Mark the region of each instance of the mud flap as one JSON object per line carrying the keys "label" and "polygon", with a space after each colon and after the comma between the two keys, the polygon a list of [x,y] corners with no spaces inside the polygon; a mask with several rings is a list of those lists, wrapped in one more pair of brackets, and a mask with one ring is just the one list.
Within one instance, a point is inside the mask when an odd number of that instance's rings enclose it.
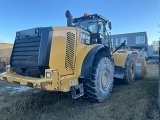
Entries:
{"label": "mud flap", "polygon": [[124,71],[125,69],[124,68],[119,66],[115,66],[115,70],[114,77],[119,79],[123,79],[124,77]]}

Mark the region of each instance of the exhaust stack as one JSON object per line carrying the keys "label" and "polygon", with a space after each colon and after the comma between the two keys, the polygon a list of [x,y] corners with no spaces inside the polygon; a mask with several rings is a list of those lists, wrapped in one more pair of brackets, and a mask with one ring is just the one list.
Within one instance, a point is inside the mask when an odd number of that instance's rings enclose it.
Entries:
{"label": "exhaust stack", "polygon": [[69,10],[67,10],[65,14],[65,15],[67,19],[67,26],[69,26],[69,27],[73,26],[73,18]]}

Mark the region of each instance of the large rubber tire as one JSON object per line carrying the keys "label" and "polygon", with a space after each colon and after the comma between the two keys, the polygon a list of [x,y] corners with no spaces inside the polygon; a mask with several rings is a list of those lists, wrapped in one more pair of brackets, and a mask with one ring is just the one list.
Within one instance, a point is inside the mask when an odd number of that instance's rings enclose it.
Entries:
{"label": "large rubber tire", "polygon": [[102,102],[107,99],[110,95],[112,90],[113,84],[113,76],[114,72],[113,67],[114,69],[113,65],[110,60],[106,57],[95,57],[94,61],[92,66],[91,77],[90,79],[84,79],[83,81],[84,87],[84,91],[85,97],[91,100],[98,102]]}
{"label": "large rubber tire", "polygon": [[122,83],[127,84],[132,84],[135,80],[135,63],[133,59],[132,60],[132,56],[133,55],[129,54],[126,60],[125,64],[125,68],[124,77],[122,81]]}

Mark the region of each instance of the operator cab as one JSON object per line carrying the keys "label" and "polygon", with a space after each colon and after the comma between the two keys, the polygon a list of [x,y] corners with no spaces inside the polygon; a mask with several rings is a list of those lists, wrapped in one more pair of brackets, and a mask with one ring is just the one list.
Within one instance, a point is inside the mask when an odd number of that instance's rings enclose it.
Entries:
{"label": "operator cab", "polygon": [[87,31],[91,34],[91,43],[94,44],[103,44],[107,46],[109,46],[110,41],[109,38],[110,38],[109,35],[107,28],[106,30],[108,24],[108,27],[111,31],[111,22],[103,17],[97,14],[90,15],[86,14],[84,14],[84,16],[78,18],[74,18],[73,20],[73,24],[75,24],[72,26],[77,27],[83,29]]}

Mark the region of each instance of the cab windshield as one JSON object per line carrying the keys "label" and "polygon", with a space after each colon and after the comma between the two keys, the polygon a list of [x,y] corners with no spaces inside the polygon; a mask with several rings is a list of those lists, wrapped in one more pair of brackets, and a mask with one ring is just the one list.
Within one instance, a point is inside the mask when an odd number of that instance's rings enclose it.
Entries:
{"label": "cab windshield", "polygon": [[75,28],[76,27],[79,27],[88,31],[92,33],[92,34],[97,33],[98,29],[97,25],[98,27],[98,22],[94,20],[76,20],[78,21],[74,23]]}

